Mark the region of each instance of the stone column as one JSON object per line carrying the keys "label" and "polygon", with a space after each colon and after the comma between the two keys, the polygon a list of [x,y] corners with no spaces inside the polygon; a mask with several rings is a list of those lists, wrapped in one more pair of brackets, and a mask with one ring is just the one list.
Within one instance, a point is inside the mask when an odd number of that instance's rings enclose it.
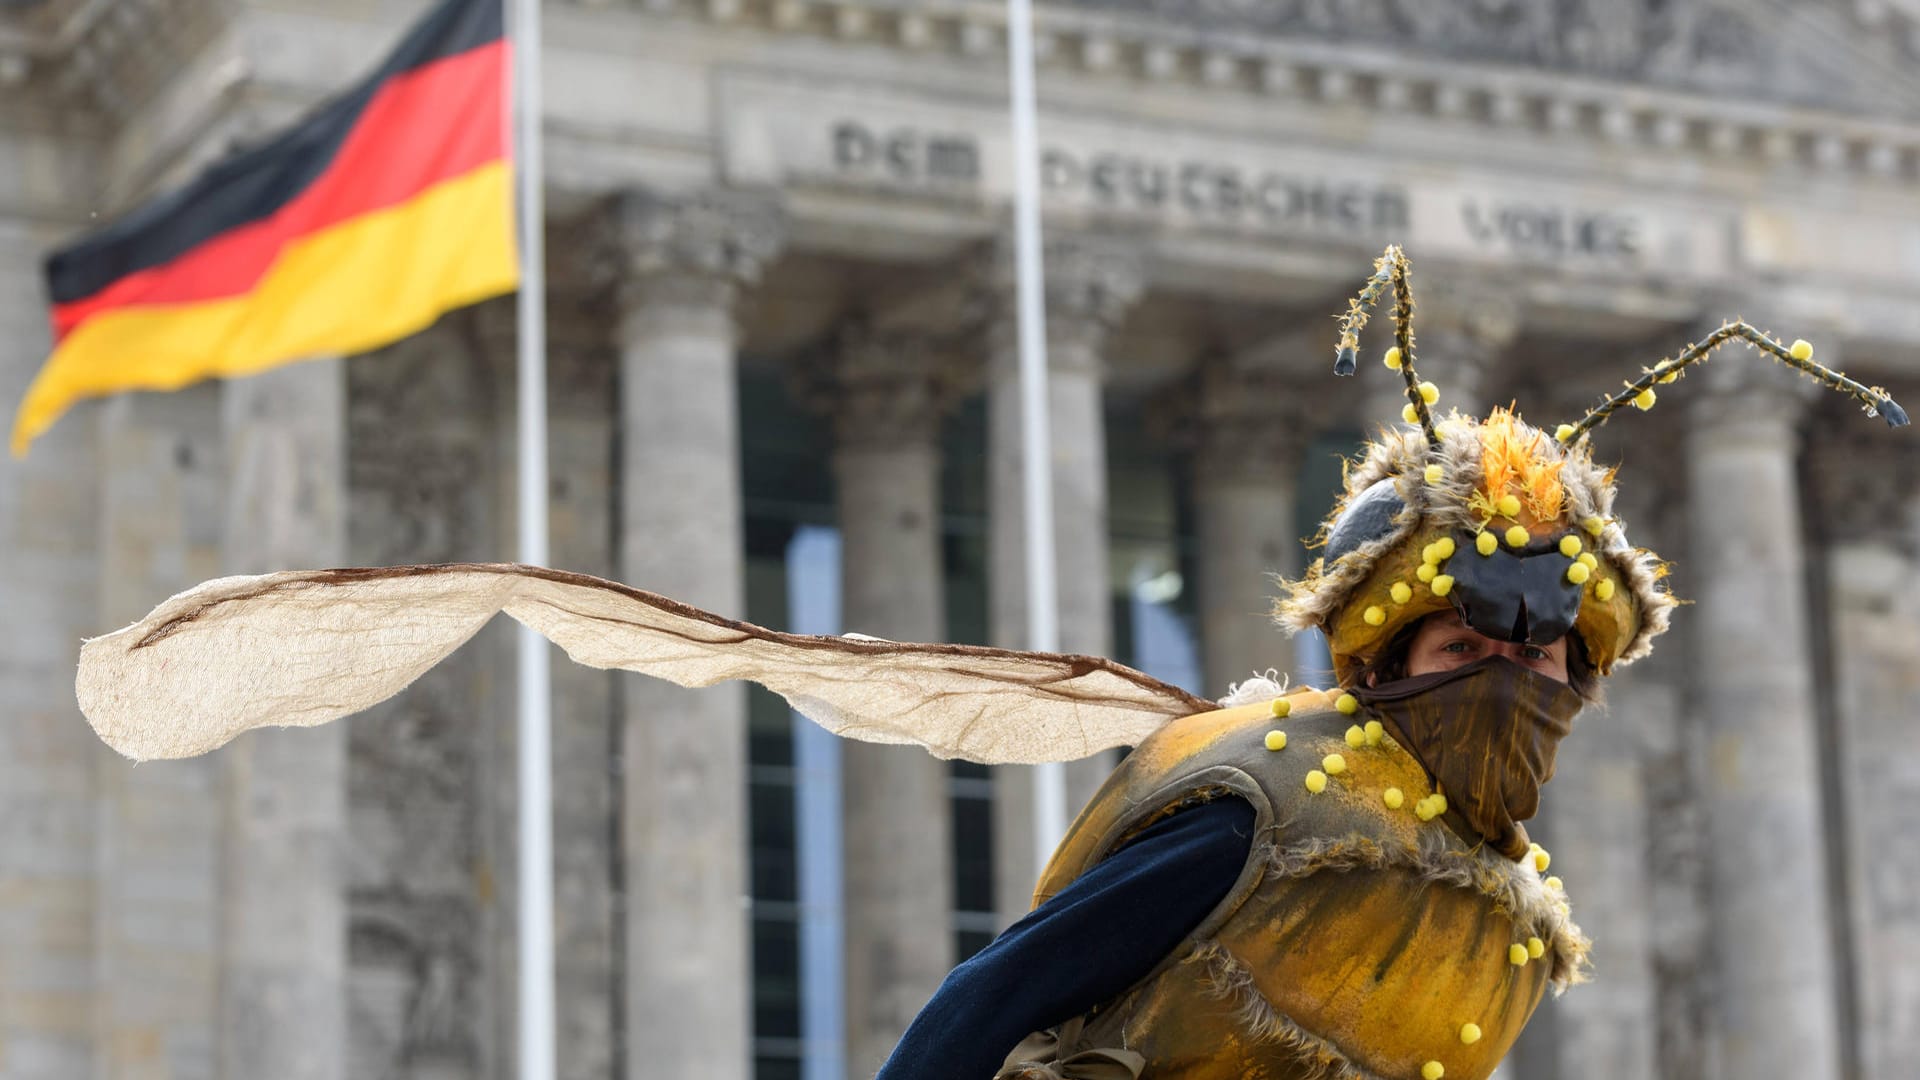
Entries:
{"label": "stone column", "polygon": [[[858,322],[845,328],[806,389],[813,404],[833,417],[838,522],[842,532],[842,622],[845,630],[901,641],[937,641],[946,639],[939,496],[939,423],[954,394],[942,361],[924,336],[877,332]],[[852,1080],[872,1076],[954,962],[952,845],[947,763],[916,748],[848,741],[841,743],[844,810],[847,1061]]]}
{"label": "stone column", "polygon": [[[221,759],[217,756],[138,766],[101,747],[96,755],[98,888],[95,913],[96,1077],[214,1077],[220,954]],[[222,497],[225,479],[220,424],[221,384],[208,382],[166,394],[126,394],[107,402],[100,417],[102,468],[100,605],[96,633],[133,622],[162,600],[221,572]]]}
{"label": "stone column", "polygon": [[1852,1023],[1860,1080],[1890,1080],[1910,1074],[1920,1052],[1920,910],[1912,895],[1920,876],[1920,847],[1912,841],[1910,808],[1920,799],[1920,755],[1911,736],[1911,719],[1920,709],[1920,684],[1914,677],[1914,658],[1920,655],[1920,606],[1912,585],[1920,576],[1920,457],[1911,441],[1864,420],[1850,407],[1824,409],[1809,485],[1820,534],[1830,539],[1824,556],[1837,782],[1828,788],[1839,810],[1832,837],[1843,849],[1843,915],[1849,930]]}
{"label": "stone column", "polygon": [[1177,428],[1176,440],[1189,449],[1200,555],[1197,566],[1206,697],[1221,697],[1231,684],[1272,668],[1286,673],[1292,666],[1292,642],[1271,619],[1271,605],[1278,591],[1273,575],[1295,576],[1302,570],[1304,550],[1295,512],[1300,458],[1316,431],[1310,409],[1299,399],[1300,383],[1273,368],[1257,368],[1216,357],[1203,361],[1193,383],[1190,411]]}
{"label": "stone column", "polygon": [[[271,1076],[300,1080],[342,1080],[347,1076],[345,816],[347,726],[338,723],[310,729],[261,731],[241,738],[219,752],[224,780],[220,1075],[233,1078]],[[225,384],[222,405],[228,481],[222,562],[229,573],[259,573],[290,567],[325,567],[346,562],[345,382],[341,360],[299,363]]]}
{"label": "stone column", "polygon": [[[1078,238],[1050,240],[1046,249],[1047,338],[1060,639],[1062,651],[1107,656],[1112,645],[1111,590],[1108,549],[1102,353],[1106,336],[1143,289],[1142,265],[1134,250]],[[995,252],[988,364],[990,629],[995,644],[1024,648],[1027,632],[1025,525],[1021,472],[1023,466],[1017,336],[1010,243]],[[994,816],[997,908],[1004,924],[1027,911],[1037,870],[1032,834],[1031,769],[1005,766],[997,771]],[[1069,813],[1076,813],[1112,769],[1111,754],[1067,765]]]}
{"label": "stone column", "polygon": [[[1545,791],[1535,837],[1553,852],[1551,872],[1565,879],[1574,907],[1574,917],[1594,940],[1594,980],[1542,1006],[1544,1040],[1522,1039],[1535,1075],[1571,1080],[1694,1075],[1661,1070],[1662,992],[1672,993],[1676,1015],[1696,1017],[1682,992],[1692,981],[1683,971],[1656,982],[1656,939],[1678,930],[1678,945],[1693,950],[1705,925],[1699,917],[1699,894],[1687,885],[1698,880],[1697,813],[1691,817],[1673,800],[1693,798],[1685,741],[1691,727],[1679,694],[1685,674],[1683,633],[1669,633],[1658,640],[1655,655],[1627,666],[1607,682],[1608,705],[1584,711],[1559,751],[1556,775]],[[1633,540],[1670,560],[1685,560],[1679,546],[1685,525],[1660,510],[1685,506],[1684,489],[1659,464],[1675,455],[1664,435],[1643,424],[1620,432],[1597,452],[1604,459],[1616,456],[1610,447],[1627,441],[1633,448],[1622,468],[1617,512]],[[1649,758],[1657,758],[1661,769],[1680,769],[1657,812],[1650,805],[1668,778],[1650,779]],[[1690,845],[1678,859],[1669,858],[1675,836]],[[1553,410],[1563,416],[1576,410],[1570,403]]]}
{"label": "stone column", "polygon": [[[96,437],[97,406],[81,405],[35,443],[28,457],[0,464],[0,565],[8,616],[0,627],[0,816],[9,826],[0,847],[0,889],[7,915],[0,920],[0,1071],[11,1080],[50,1080],[89,1075],[96,1063],[92,1034],[96,800],[93,775],[100,746],[76,708],[73,688],[79,641],[113,627],[99,625],[100,445]],[[32,225],[0,215],[0,400],[17,404],[50,352],[40,258],[67,233],[50,225]]]}
{"label": "stone column", "polygon": [[[736,192],[708,192],[672,202],[637,193],[620,201],[609,223],[618,308],[621,515],[618,548],[622,580],[727,616],[744,615],[744,564],[739,467],[735,300],[781,245],[781,219],[772,203]],[[626,1069],[628,1077],[696,1076],[743,1080],[749,1075],[751,1033],[746,868],[746,700],[741,684],[691,691],[635,675],[622,679],[623,849],[626,896]]]}
{"label": "stone column", "polygon": [[1698,599],[1691,616],[1699,712],[1709,733],[1705,797],[1708,831],[1708,931],[1715,982],[1711,1074],[1729,1080],[1789,1070],[1811,1080],[1837,1076],[1839,1055],[1825,854],[1795,454],[1807,387],[1783,369],[1731,356],[1693,375],[1687,461],[1691,492],[1691,547],[1696,556],[1678,586]]}

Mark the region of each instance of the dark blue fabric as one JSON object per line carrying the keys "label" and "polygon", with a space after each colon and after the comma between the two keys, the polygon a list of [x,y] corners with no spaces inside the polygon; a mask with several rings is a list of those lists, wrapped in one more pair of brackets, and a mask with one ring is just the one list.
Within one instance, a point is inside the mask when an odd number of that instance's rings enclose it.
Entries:
{"label": "dark blue fabric", "polygon": [[1177,813],[1154,825],[1010,928],[979,953],[955,968],[906,1032],[876,1080],[989,1080],[1026,1035],[1060,1024],[1122,994],[1169,954],[1227,895],[1243,870],[1250,851],[1255,813],[1251,804],[1239,798],[1224,798]]}

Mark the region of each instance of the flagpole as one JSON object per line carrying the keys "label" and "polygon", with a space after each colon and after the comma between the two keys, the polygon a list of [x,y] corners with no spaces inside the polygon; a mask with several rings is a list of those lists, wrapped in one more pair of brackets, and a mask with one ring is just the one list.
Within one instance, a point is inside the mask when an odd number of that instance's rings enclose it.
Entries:
{"label": "flagpole", "polygon": [[[1039,192],[1039,160],[1035,115],[1034,66],[1030,0],[1008,0],[1009,73],[1015,181],[1015,251],[1020,385],[1028,627],[1028,648],[1055,653],[1059,648],[1051,441]],[[1038,875],[1067,829],[1067,800],[1063,765],[1052,763],[1035,766],[1033,823]]]}
{"label": "flagpole", "polygon": [[[517,302],[518,402],[518,561],[542,567],[549,563],[546,343],[544,300],[544,207],[542,137],[540,0],[504,0],[513,36],[513,116],[521,271]],[[518,770],[519,816],[518,874],[519,1080],[552,1080],[556,1069],[551,766],[551,649],[540,633],[521,625],[518,640]]]}

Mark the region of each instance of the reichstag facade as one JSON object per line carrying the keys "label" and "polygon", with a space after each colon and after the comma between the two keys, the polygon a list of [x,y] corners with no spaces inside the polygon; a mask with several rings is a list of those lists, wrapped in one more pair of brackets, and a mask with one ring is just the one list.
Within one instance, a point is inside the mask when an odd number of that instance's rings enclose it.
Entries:
{"label": "reichstag facade", "polygon": [[[1310,674],[1316,655],[1266,625],[1272,571],[1293,572],[1360,433],[1399,416],[1398,386],[1373,358],[1352,381],[1330,375],[1335,316],[1387,242],[1415,259],[1421,370],[1463,409],[1510,402],[1549,428],[1724,318],[1741,315],[1911,402],[1920,379],[1920,11],[1908,0],[1042,0],[1037,15],[1063,645],[1115,657],[1209,695],[1269,666]],[[512,558],[514,309],[507,300],[464,311],[382,353],[78,408],[0,481],[0,1078],[505,1079],[514,1068],[513,645],[497,625],[387,706],[330,728],[252,736],[204,760],[130,767],[96,742],[73,704],[76,646],[205,577],[286,567]],[[987,0],[553,0],[545,5],[553,562],[780,627],[1019,645],[1024,629],[1003,7]],[[1504,1078],[1908,1078],[1920,1056],[1920,755],[1910,725],[1920,706],[1920,447],[1732,352],[1598,437],[1620,462],[1634,535],[1675,560],[1676,631],[1567,742],[1539,830],[1596,945],[1596,980],[1543,1009]],[[779,702],[734,686],[695,693],[562,664],[555,673],[560,1070],[568,1078],[755,1078],[867,1076],[948,967],[1023,910],[1033,874],[1030,777],[854,743],[812,756]],[[16,403],[50,347],[39,261],[50,249],[282,125],[377,62],[423,0],[5,0],[0,3],[0,398]],[[1081,798],[1101,775],[1096,762],[1069,774]]]}

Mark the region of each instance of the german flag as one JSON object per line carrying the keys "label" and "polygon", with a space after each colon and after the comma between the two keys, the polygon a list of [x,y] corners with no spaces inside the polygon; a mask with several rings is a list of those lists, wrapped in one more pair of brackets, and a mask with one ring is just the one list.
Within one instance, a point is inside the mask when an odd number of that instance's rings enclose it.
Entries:
{"label": "german flag", "polygon": [[417,25],[377,72],[272,141],[218,164],[186,185],[49,257],[46,266],[56,347],[19,407],[11,441],[17,457],[76,400],[131,389],[172,390],[207,377],[247,375],[294,360],[365,352],[423,329],[448,310],[513,290],[518,280],[505,106],[509,59],[499,0],[445,0]]}

